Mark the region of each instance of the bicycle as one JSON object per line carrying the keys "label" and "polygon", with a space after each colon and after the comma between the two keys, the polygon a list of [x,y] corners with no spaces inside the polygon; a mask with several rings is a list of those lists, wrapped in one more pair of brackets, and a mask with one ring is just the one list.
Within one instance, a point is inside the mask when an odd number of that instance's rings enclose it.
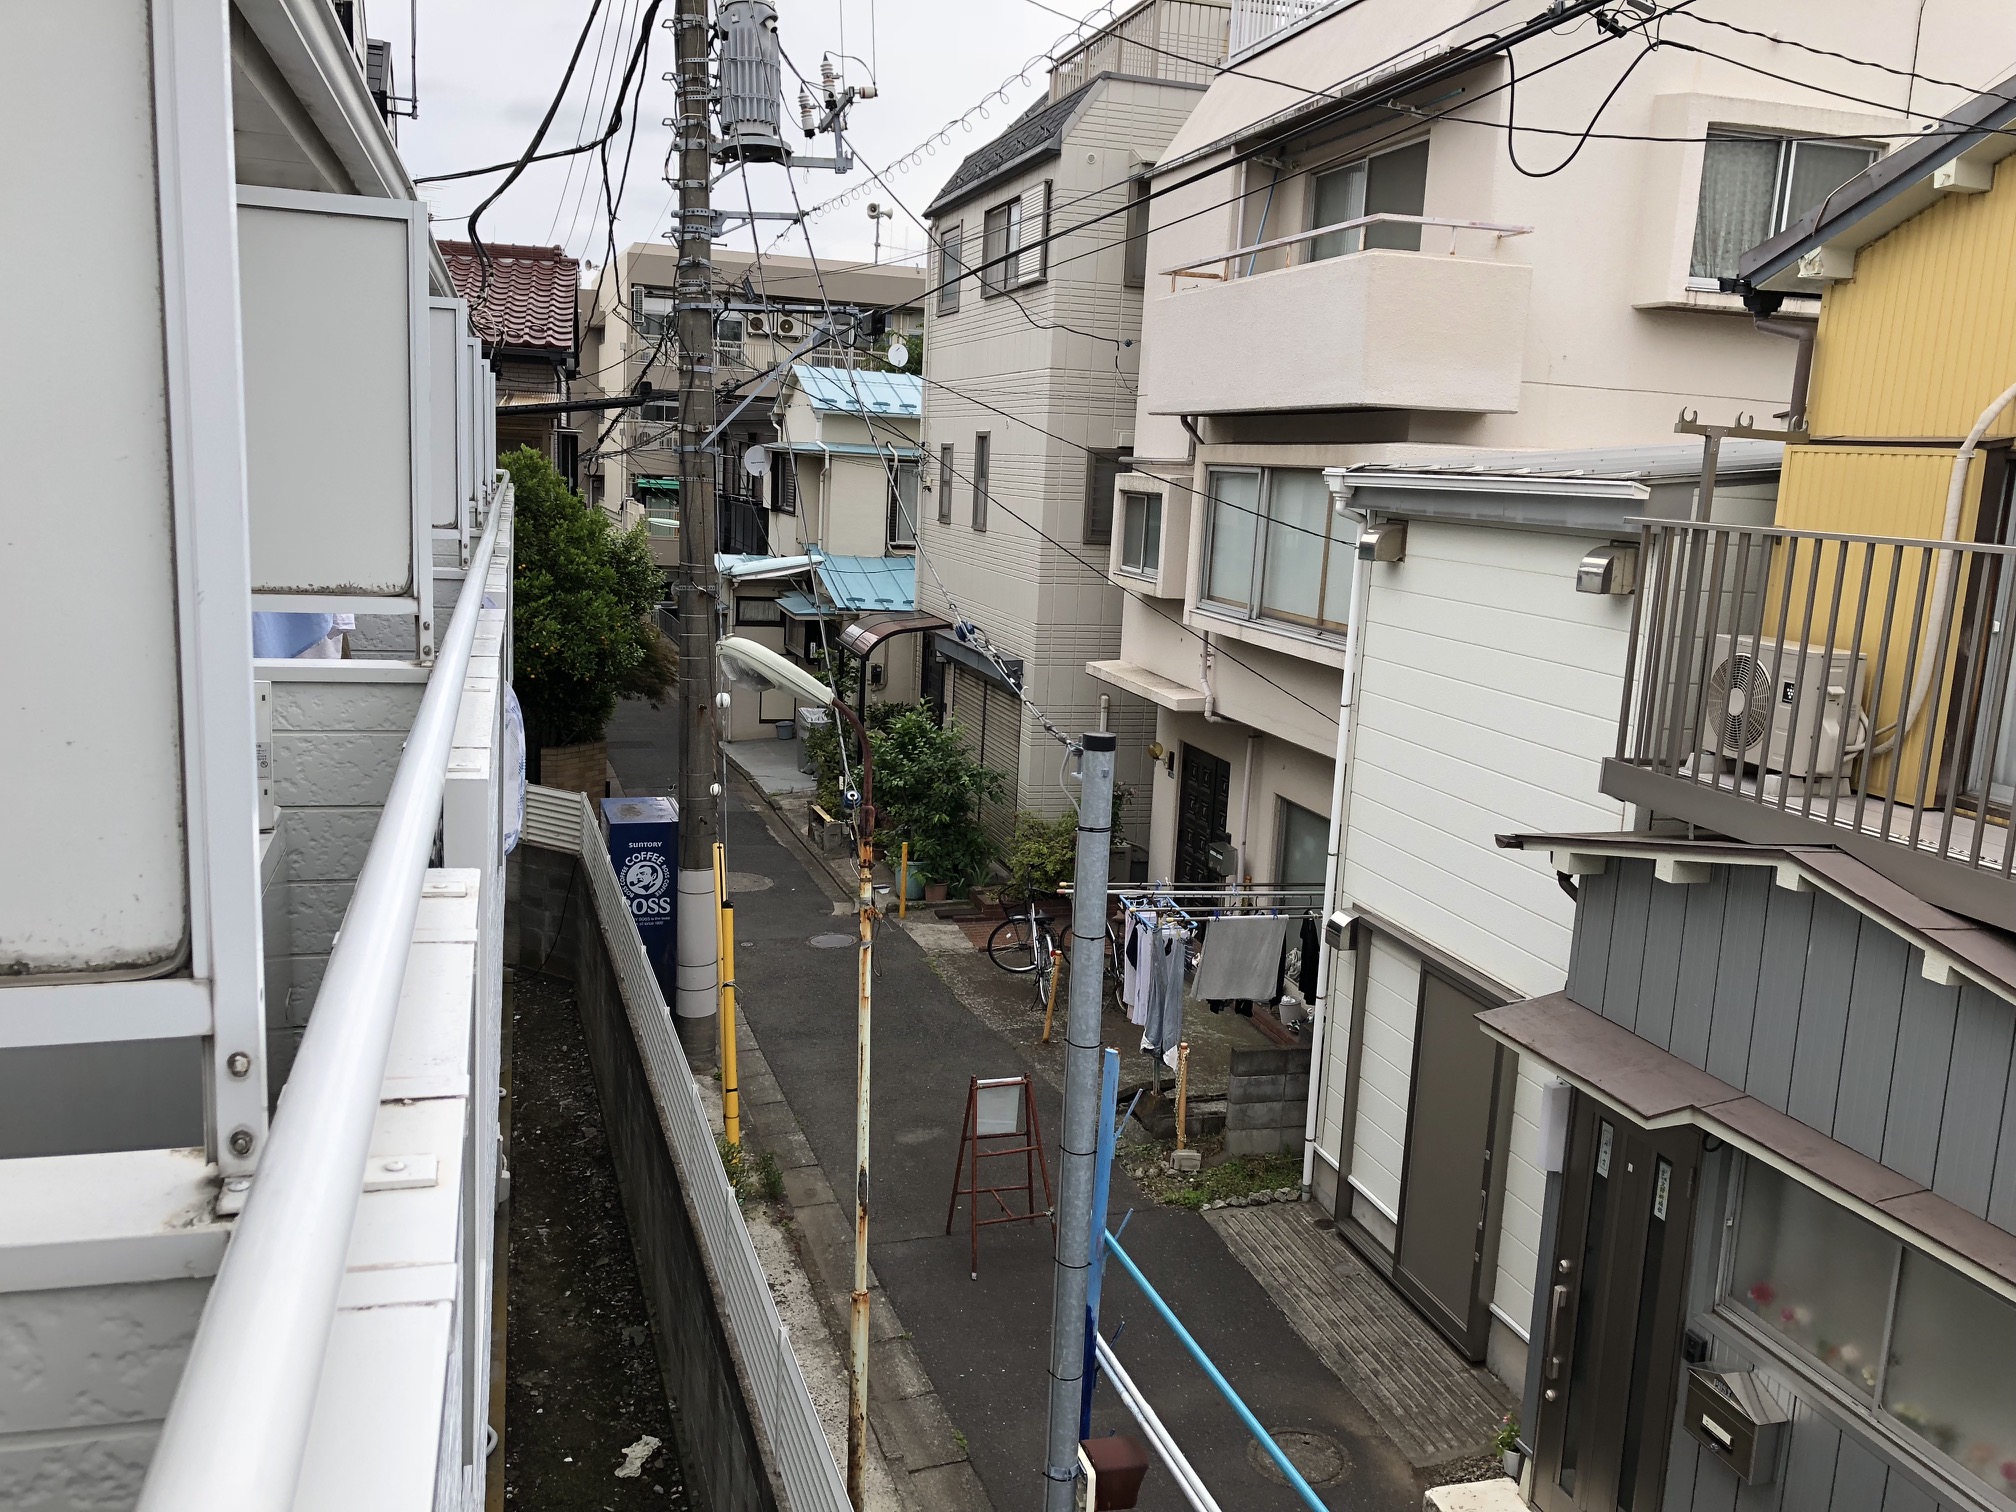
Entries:
{"label": "bicycle", "polygon": [[[1052,916],[1036,908],[1032,899],[1025,914],[1012,912],[991,932],[986,949],[994,965],[1013,974],[1031,974],[1039,1007],[1050,1007],[1051,978],[1061,955],[1067,961],[1072,933],[1068,923],[1060,936],[1051,932]],[[1102,965],[1102,994],[1118,1005],[1120,984],[1119,968],[1120,944],[1110,921],[1107,926]]]}

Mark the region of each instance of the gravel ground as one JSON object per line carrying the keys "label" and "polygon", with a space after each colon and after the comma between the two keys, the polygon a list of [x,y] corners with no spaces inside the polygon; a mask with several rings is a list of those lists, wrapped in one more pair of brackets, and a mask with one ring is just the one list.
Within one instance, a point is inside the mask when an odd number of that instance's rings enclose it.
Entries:
{"label": "gravel ground", "polygon": [[690,1506],[676,1454],[673,1413],[666,1397],[579,1019],[567,986],[520,975],[515,984],[505,1467],[506,1505],[546,1512],[627,1512]]}

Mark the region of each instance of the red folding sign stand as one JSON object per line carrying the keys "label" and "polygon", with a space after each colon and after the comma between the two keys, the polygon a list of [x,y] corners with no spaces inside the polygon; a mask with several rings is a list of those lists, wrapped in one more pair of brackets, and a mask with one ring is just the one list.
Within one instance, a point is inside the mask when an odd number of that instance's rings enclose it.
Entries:
{"label": "red folding sign stand", "polygon": [[[978,1228],[995,1224],[1049,1220],[1055,1233],[1052,1199],[1033,1088],[1027,1075],[992,1079],[971,1078],[952,1195],[945,1230],[950,1235],[961,1196],[968,1198],[971,1275],[977,1280]],[[984,1159],[1019,1156],[1025,1157],[1024,1182],[1018,1186],[981,1186],[980,1162]],[[1001,1214],[980,1218],[981,1198],[991,1198]],[[1040,1175],[1045,1205],[1040,1211],[1035,1207],[1035,1185]],[[1022,1194],[1024,1211],[1018,1211],[1007,1202],[1007,1195]]]}

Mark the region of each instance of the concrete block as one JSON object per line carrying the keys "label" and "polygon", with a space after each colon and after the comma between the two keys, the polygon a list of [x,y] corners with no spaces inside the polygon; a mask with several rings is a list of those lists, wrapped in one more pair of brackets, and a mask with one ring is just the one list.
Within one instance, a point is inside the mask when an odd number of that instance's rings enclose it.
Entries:
{"label": "concrete block", "polygon": [[283,841],[282,877],[288,882],[353,881],[359,873],[382,812],[376,807],[309,807],[289,811]]}
{"label": "concrete block", "polygon": [[1239,1130],[1274,1129],[1282,1127],[1289,1121],[1285,1115],[1286,1104],[1276,1101],[1232,1105],[1228,1107],[1226,1128],[1228,1133]]}
{"label": "concrete block", "polygon": [[871,1397],[878,1408],[886,1403],[902,1402],[932,1393],[934,1388],[917,1355],[913,1343],[906,1338],[893,1338],[878,1344],[871,1343],[869,1374]]}
{"label": "concrete block", "polygon": [[1277,1153],[1289,1146],[1290,1131],[1276,1128],[1259,1128],[1245,1129],[1227,1128],[1225,1148],[1229,1155],[1267,1155]]}
{"label": "concrete block", "polygon": [[783,1168],[782,1175],[785,1197],[802,1219],[804,1210],[819,1205],[833,1206],[833,1194],[819,1169],[814,1166],[807,1168]]}
{"label": "concrete block", "polygon": [[274,744],[276,802],[287,808],[338,806],[383,806],[400,759],[405,735],[395,732],[276,732]]}
{"label": "concrete block", "polygon": [[1229,1106],[1282,1101],[1287,1094],[1287,1077],[1282,1074],[1266,1074],[1231,1078],[1228,1083],[1227,1097]]}
{"label": "concrete block", "polygon": [[1234,1082],[1243,1077],[1285,1074],[1288,1069],[1287,1059],[1288,1051],[1281,1049],[1258,1050],[1247,1049],[1231,1051],[1229,1070],[1230,1077]]}
{"label": "concrete block", "polygon": [[1424,1495],[1424,1512],[1527,1512],[1516,1482],[1507,1477],[1499,1476],[1490,1479],[1431,1488]]}
{"label": "concrete block", "polygon": [[412,728],[426,685],[412,682],[274,682],[273,719],[276,733],[283,731],[393,731],[403,735]]}
{"label": "concrete block", "polygon": [[1309,1092],[1311,1079],[1307,1071],[1299,1073],[1292,1073],[1284,1078],[1285,1086],[1284,1097],[1292,1101],[1300,1100],[1305,1103]]}

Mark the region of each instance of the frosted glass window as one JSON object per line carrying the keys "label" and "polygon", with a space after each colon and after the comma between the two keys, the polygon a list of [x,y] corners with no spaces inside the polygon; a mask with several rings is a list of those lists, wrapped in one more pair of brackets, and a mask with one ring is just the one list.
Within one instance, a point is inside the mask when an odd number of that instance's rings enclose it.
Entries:
{"label": "frosted glass window", "polygon": [[1734,276],[1740,254],[1762,243],[1817,207],[1832,191],[1868,166],[1877,155],[1875,147],[1849,143],[1796,142],[1782,138],[1712,135],[1706,141],[1690,276],[1703,279]]}
{"label": "frosted glass window", "polygon": [[1250,607],[1255,552],[1258,540],[1260,476],[1257,472],[1213,471],[1210,475],[1212,500],[1209,561],[1205,597],[1244,609]]}
{"label": "frosted glass window", "polygon": [[1122,571],[1153,577],[1158,572],[1160,564],[1162,498],[1158,495],[1130,492],[1122,496],[1123,524]]}
{"label": "frosted glass window", "polygon": [[1883,1405],[1897,1421],[2005,1496],[2016,1497],[2016,1339],[2016,1307],[1924,1254],[1908,1252],[1904,1255]]}
{"label": "frosted glass window", "polygon": [[1330,508],[1328,489],[1320,472],[1311,470],[1284,470],[1271,473],[1261,607],[1270,615],[1307,622],[1317,620]]}
{"label": "frosted glass window", "polygon": [[1730,1294],[1735,1303],[1868,1397],[1876,1390],[1889,1300],[1901,1248],[1899,1241],[1807,1187],[1753,1160],[1745,1168]]}

